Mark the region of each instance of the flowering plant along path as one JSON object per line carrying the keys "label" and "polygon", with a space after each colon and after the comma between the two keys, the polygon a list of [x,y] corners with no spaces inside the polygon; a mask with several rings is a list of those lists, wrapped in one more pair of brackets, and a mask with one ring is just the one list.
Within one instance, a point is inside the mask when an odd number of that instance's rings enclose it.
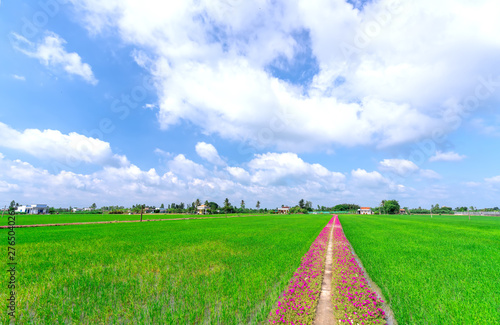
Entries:
{"label": "flowering plant along path", "polygon": [[344,234],[336,214],[326,225],[303,258],[301,264],[293,276],[286,290],[279,298],[276,305],[272,310],[269,316],[269,323],[274,324],[290,324],[294,325],[307,324],[324,325],[344,323],[351,324],[388,324],[386,320],[383,301],[371,287],[361,266],[357,262],[350,245]]}

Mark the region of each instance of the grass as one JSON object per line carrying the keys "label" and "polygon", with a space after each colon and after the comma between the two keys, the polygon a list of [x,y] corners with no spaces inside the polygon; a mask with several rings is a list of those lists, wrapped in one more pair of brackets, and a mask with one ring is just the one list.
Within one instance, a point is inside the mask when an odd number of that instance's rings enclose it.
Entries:
{"label": "grass", "polygon": [[[19,225],[47,224],[64,223],[97,222],[102,221],[121,221],[140,220],[140,214],[76,214],[68,213],[66,214],[38,215],[16,215],[16,224]],[[153,214],[143,214],[143,220],[172,219],[185,218],[222,217],[226,217],[225,214],[203,215],[177,214]],[[7,225],[7,212],[2,219],[0,217],[0,226]],[[228,214],[227,216],[237,216],[237,214]],[[241,214],[243,217],[249,214]]]}
{"label": "grass", "polygon": [[482,217],[473,217],[470,222],[467,216],[382,216],[369,216],[341,215],[340,220],[346,235],[373,281],[380,286],[386,299],[390,303],[399,324],[500,324],[500,218]]}
{"label": "grass", "polygon": [[[257,323],[265,320],[278,297],[282,293],[307,250],[332,216],[258,216],[246,218],[187,220],[147,223],[98,224],[58,227],[16,229],[16,255],[18,267],[16,294],[17,298],[17,319],[20,324],[34,323],[39,324],[70,323],[94,324],[123,323],[156,324],[194,324],[199,323],[218,324]],[[3,271],[2,287],[6,287],[8,273]],[[7,291],[1,289],[0,300],[7,301]],[[6,240],[0,240],[0,249],[6,253]],[[8,324],[5,311],[0,317],[0,323]],[[7,237],[7,229],[2,229],[0,235]]]}

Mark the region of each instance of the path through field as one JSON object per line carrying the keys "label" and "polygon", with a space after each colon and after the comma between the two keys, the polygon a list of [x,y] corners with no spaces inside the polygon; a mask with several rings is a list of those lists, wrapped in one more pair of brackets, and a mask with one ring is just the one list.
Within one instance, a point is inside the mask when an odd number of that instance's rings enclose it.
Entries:
{"label": "path through field", "polygon": [[315,325],[331,325],[335,324],[335,320],[333,314],[333,306],[331,296],[332,265],[333,259],[333,236],[335,225],[333,225],[329,236],[329,241],[326,255],[325,268],[321,291],[318,305],[314,322]]}

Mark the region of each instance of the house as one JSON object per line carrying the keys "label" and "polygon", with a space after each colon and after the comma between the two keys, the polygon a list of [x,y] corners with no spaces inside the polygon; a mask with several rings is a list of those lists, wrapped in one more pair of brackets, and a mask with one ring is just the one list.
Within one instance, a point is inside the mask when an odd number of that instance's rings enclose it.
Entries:
{"label": "house", "polygon": [[45,204],[35,204],[33,205],[27,205],[19,206],[16,208],[16,212],[20,212],[28,214],[48,214],[49,212],[49,207]]}
{"label": "house", "polygon": [[166,209],[164,208],[159,208],[157,209],[158,213],[166,213]]}
{"label": "house", "polygon": [[373,214],[373,212],[370,207],[361,207],[361,208],[357,210],[357,214]]}
{"label": "house", "polygon": [[201,215],[207,214],[210,209],[210,206],[204,204],[197,207],[197,214],[203,214]]}
{"label": "house", "polygon": [[72,212],[81,212],[84,210],[82,208],[78,208],[74,207],[76,208],[72,208]]}
{"label": "house", "polygon": [[278,208],[278,214],[289,214],[290,212],[290,207],[286,206],[282,206],[284,207]]}
{"label": "house", "polygon": [[406,214],[406,210],[402,208],[401,208],[399,212],[401,214]]}

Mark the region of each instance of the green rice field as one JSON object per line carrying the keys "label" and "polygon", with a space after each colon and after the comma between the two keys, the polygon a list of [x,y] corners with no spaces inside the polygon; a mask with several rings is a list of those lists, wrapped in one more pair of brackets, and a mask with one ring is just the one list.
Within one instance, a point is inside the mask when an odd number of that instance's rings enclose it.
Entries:
{"label": "green rice field", "polygon": [[[65,214],[30,215],[16,215],[16,224],[19,225],[47,224],[66,223],[97,222],[104,221],[123,221],[140,220],[140,215],[136,214],[76,214],[69,213]],[[214,217],[219,218],[226,217],[225,214],[204,215],[188,214],[151,214],[143,214],[143,220],[173,219],[184,218],[199,218]],[[7,213],[0,220],[0,226],[4,226],[8,224]],[[237,216],[237,214],[228,214],[227,216]]]}
{"label": "green rice field", "polygon": [[[16,285],[17,306],[16,314],[17,324],[127,324],[218,324],[261,323],[265,321],[273,305],[288,283],[306,251],[330,219],[331,215],[266,216],[241,218],[227,218],[136,223],[95,224],[58,227],[16,228],[16,258],[18,263]],[[7,229],[1,229],[0,234],[6,238],[0,240],[1,250],[7,252]],[[0,323],[9,324],[8,316],[5,311],[0,317]],[[0,300],[5,302],[7,298],[6,290],[0,290]],[[2,272],[2,283],[8,283],[8,273]]]}
{"label": "green rice field", "polygon": [[379,216],[341,215],[340,220],[346,235],[373,281],[380,287],[391,307],[399,324],[500,324],[500,218],[472,216],[470,222],[466,216]]}

